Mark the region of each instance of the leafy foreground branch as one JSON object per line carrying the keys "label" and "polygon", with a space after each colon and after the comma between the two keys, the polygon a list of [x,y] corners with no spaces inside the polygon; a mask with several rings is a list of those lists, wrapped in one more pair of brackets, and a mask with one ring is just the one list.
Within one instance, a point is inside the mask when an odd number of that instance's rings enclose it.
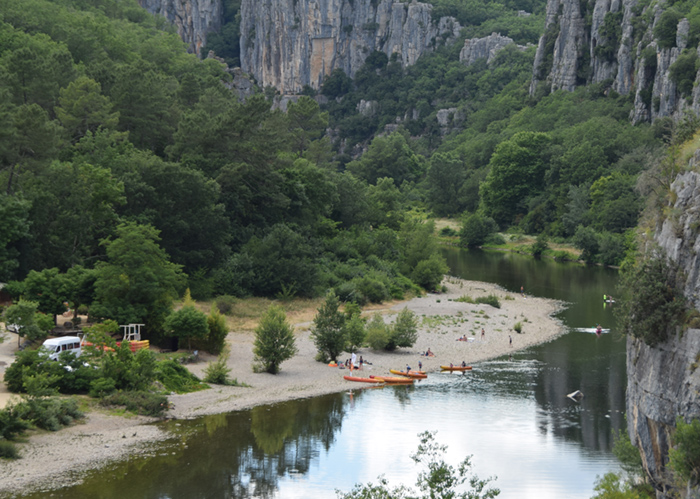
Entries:
{"label": "leafy foreground branch", "polygon": [[[500,495],[500,490],[496,488],[485,488],[496,477],[490,477],[484,480],[471,473],[471,456],[466,457],[456,469],[442,459],[448,446],[440,445],[435,442],[435,432],[427,431],[419,434],[421,442],[416,453],[410,457],[417,463],[427,467],[418,474],[416,485],[420,489],[420,493],[402,485],[391,489],[385,478],[380,476],[378,484],[356,485],[354,489],[348,493],[336,490],[339,499],[488,499]],[[456,490],[468,482],[470,489],[461,493]]]}

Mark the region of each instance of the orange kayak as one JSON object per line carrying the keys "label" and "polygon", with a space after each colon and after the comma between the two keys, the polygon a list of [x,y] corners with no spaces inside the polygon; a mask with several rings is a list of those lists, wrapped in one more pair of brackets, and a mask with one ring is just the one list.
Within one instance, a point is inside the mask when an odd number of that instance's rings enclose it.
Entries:
{"label": "orange kayak", "polygon": [[414,379],[406,377],[402,377],[380,376],[371,376],[372,379],[376,379],[381,380],[387,383],[394,384],[410,384],[414,383]]}
{"label": "orange kayak", "polygon": [[422,379],[427,378],[427,374],[425,372],[419,371],[414,371],[412,370],[408,372],[391,369],[390,370],[391,373],[411,378],[418,379]]}
{"label": "orange kayak", "polygon": [[445,366],[441,365],[441,370],[446,371],[462,371],[471,370],[473,366]]}
{"label": "orange kayak", "polygon": [[367,378],[351,376],[345,375],[344,378],[345,379],[349,381],[361,382],[372,383],[383,383],[384,381],[378,378]]}

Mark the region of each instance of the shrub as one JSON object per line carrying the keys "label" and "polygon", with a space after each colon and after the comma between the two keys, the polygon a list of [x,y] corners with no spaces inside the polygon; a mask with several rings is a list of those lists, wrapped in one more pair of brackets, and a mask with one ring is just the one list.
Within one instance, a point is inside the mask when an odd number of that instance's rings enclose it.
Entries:
{"label": "shrub", "polygon": [[367,333],[365,327],[365,321],[360,317],[359,313],[352,314],[348,320],[347,318],[345,325],[347,341],[348,341],[348,351],[354,352],[365,343]]}
{"label": "shrub", "polygon": [[520,322],[518,322],[513,325],[513,329],[516,333],[521,334],[522,332],[522,323]]}
{"label": "shrub", "polygon": [[0,439],[10,440],[19,435],[29,428],[29,424],[25,421],[21,419],[16,407],[16,405],[8,405],[2,410],[0,410]]}
{"label": "shrub", "polygon": [[477,247],[483,245],[492,234],[496,232],[497,226],[494,220],[488,217],[476,213],[465,216],[460,233],[460,245],[466,247]]}
{"label": "shrub", "polygon": [[357,289],[369,302],[376,303],[381,303],[389,298],[390,296],[384,283],[374,278],[367,276],[357,280]]}
{"label": "shrub", "polygon": [[387,326],[385,323],[381,314],[375,313],[372,317],[367,325],[367,333],[366,340],[368,345],[375,350],[383,350],[389,342],[389,331]]}
{"label": "shrub", "polygon": [[195,346],[201,344],[201,348],[206,351],[213,354],[218,354],[222,352],[226,345],[226,339],[229,330],[225,318],[216,307],[212,307],[210,314],[207,317],[208,332],[205,340],[199,340],[195,342]]}
{"label": "shrub", "polygon": [[427,259],[418,262],[411,275],[411,279],[420,286],[429,291],[433,291],[438,287],[442,280],[444,275],[449,269],[444,259],[441,255],[434,253]]}
{"label": "shrub", "polygon": [[499,300],[497,296],[493,294],[489,294],[489,295],[481,297],[477,297],[475,300],[476,303],[487,304],[495,308],[499,308],[500,310],[501,305]]}
{"label": "shrub", "polygon": [[207,385],[203,384],[197,377],[181,364],[172,359],[157,362],[155,370],[155,379],[161,383],[168,391],[178,393],[188,393],[201,390],[208,388]]}
{"label": "shrub", "polygon": [[191,340],[194,338],[202,339],[207,337],[208,332],[207,316],[192,305],[187,304],[180,309],[171,313],[166,319],[163,327],[166,332],[173,335],[179,339],[186,339],[188,343],[188,349],[191,350]]}
{"label": "shrub", "polygon": [[125,341],[113,351],[106,353],[103,359],[102,370],[103,377],[114,379],[116,388],[120,390],[135,391],[145,390],[150,386],[155,378],[155,359],[152,353],[146,349],[142,349],[133,354]]}
{"label": "shrub", "polygon": [[166,396],[143,391],[128,391],[130,392],[119,391],[101,399],[100,404],[107,407],[112,406],[123,406],[129,411],[137,414],[156,417],[160,417],[168,407],[168,400]]}
{"label": "shrub", "polygon": [[691,423],[686,423],[681,416],[678,416],[676,422],[676,430],[673,438],[674,446],[669,452],[669,463],[671,468],[684,480],[689,482],[692,487],[700,484],[700,420],[696,419],[692,420]]}
{"label": "shrub", "polygon": [[531,247],[531,251],[534,256],[539,257],[549,248],[547,236],[544,234],[540,234],[532,245]]}
{"label": "shrub", "polygon": [[94,398],[101,398],[108,395],[112,393],[116,390],[116,385],[114,380],[110,378],[98,378],[92,382],[90,386],[89,395]]}
{"label": "shrub", "polygon": [[401,347],[412,347],[415,343],[417,339],[417,320],[414,312],[405,307],[399,313],[394,323],[389,329],[389,340],[385,348],[391,351]]}
{"label": "shrub", "polygon": [[454,229],[450,227],[446,226],[440,230],[439,235],[445,237],[456,237],[459,233]]}
{"label": "shrub", "polygon": [[78,408],[77,402],[73,399],[60,399],[56,397],[31,397],[16,406],[20,418],[39,428],[51,431],[59,431],[61,427],[71,424],[74,420],[82,418],[84,415]]}
{"label": "shrub", "polygon": [[221,314],[228,315],[232,312],[234,306],[238,299],[230,295],[220,295],[215,299],[214,303],[216,307]]}
{"label": "shrub", "polygon": [[216,362],[209,363],[204,372],[205,374],[204,381],[215,384],[224,385],[228,385],[232,384],[229,375],[231,369],[227,367],[226,362],[228,356],[228,352],[227,350],[219,356]]}
{"label": "shrub", "polygon": [[339,309],[339,302],[337,296],[331,291],[327,296],[324,304],[319,308],[317,313],[313,320],[314,324],[311,331],[311,336],[319,354],[318,359],[323,362],[327,362],[330,360],[336,360],[339,354],[344,351],[347,345],[346,331],[344,326],[346,318]]}
{"label": "shrub", "polygon": [[351,302],[363,306],[368,302],[367,297],[357,289],[357,283],[354,281],[347,281],[340,284],[333,289],[341,302],[347,303]]}
{"label": "shrub", "polygon": [[[263,364],[265,371],[272,374],[278,374],[280,363],[293,357],[297,352],[293,327],[288,322],[284,311],[281,307],[271,305],[255,330],[254,350],[255,360]],[[335,304],[337,314],[337,301],[336,297]]]}
{"label": "shrub", "polygon": [[621,299],[616,311],[621,331],[640,339],[650,346],[665,341],[671,331],[680,324],[685,315],[685,299],[679,288],[677,280],[678,271],[675,265],[671,265],[665,258],[651,257],[636,265],[624,268],[618,289]]}
{"label": "shrub", "polygon": [[0,458],[15,459],[19,458],[19,454],[17,449],[12,442],[5,441],[0,439]]}

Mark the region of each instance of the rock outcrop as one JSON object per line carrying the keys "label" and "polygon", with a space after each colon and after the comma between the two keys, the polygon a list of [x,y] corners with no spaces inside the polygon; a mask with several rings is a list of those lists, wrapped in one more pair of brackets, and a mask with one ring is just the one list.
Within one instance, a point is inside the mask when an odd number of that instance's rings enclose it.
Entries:
{"label": "rock outcrop", "polygon": [[[622,94],[634,93],[635,105],[630,117],[633,122],[648,121],[667,116],[679,119],[687,109],[700,113],[699,92],[694,91],[682,96],[671,77],[670,68],[686,47],[689,23],[687,19],[681,19],[678,24],[675,45],[654,40],[654,28],[661,19],[664,7],[655,2],[641,10],[637,0],[598,0],[587,2],[576,0],[548,0],[545,31],[538,44],[530,90],[531,95],[535,95],[540,87],[549,92],[561,89],[572,91],[579,85],[606,82],[614,90]],[[700,73],[695,78],[695,89],[700,82]]]}
{"label": "rock outcrop", "polygon": [[424,53],[440,42],[455,39],[461,27],[454,18],[443,18],[435,23],[431,16],[432,6],[414,0],[410,3],[391,0],[243,0],[241,7],[241,53],[242,69],[253,76],[261,86],[274,86],[283,94],[299,93],[305,85],[317,89],[334,69],[339,68],[352,77],[373,51],[382,51],[390,57],[396,57],[405,65],[411,65]]}
{"label": "rock outcrop", "polygon": [[200,55],[201,49],[206,43],[207,32],[217,31],[221,28],[223,16],[223,0],[139,0],[139,4],[151,13],[163,16],[176,26],[181,39],[188,45],[188,51]]}
{"label": "rock outcrop", "polygon": [[[689,420],[700,418],[700,371],[699,367],[700,343],[700,329],[688,329],[652,348],[635,338],[629,338],[627,346],[627,367],[628,377],[627,400],[627,418],[632,442],[640,448],[644,466],[658,492],[656,498],[663,499],[670,498],[672,484],[666,471],[669,451],[677,415]],[[658,227],[654,240],[662,252],[679,265],[685,279],[684,293],[693,307],[700,308],[700,235],[697,230],[700,219],[700,174],[690,171],[679,175],[671,185],[675,200],[669,216]],[[682,497],[687,499],[700,497],[700,487],[688,487],[680,492]],[[697,151],[690,165],[700,166],[700,151]]]}
{"label": "rock outcrop", "polygon": [[[466,39],[464,46],[460,53],[460,61],[464,63],[468,66],[473,64],[480,59],[485,59],[489,64],[499,51],[508,46],[514,43],[513,39],[493,32],[490,36],[482,38]],[[520,50],[526,50],[527,46],[515,45]]]}

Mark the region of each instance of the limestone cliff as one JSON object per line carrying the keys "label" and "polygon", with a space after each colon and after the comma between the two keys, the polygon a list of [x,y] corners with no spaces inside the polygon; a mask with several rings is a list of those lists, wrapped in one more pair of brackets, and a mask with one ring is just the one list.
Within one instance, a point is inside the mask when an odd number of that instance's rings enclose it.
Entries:
{"label": "limestone cliff", "polygon": [[[468,65],[474,64],[478,60],[485,59],[488,64],[496,55],[499,51],[515,42],[510,38],[493,32],[490,36],[482,38],[466,39],[464,46],[460,53],[460,61]],[[517,49],[522,51],[527,49],[528,46],[516,45]]]}
{"label": "limestone cliff", "polygon": [[687,47],[688,19],[682,19],[677,23],[675,43],[661,43],[654,39],[655,27],[661,20],[664,8],[654,1],[643,9],[638,6],[638,0],[548,0],[545,31],[539,41],[530,92],[533,96],[539,91],[572,90],[581,85],[605,82],[614,90],[622,94],[633,92],[635,105],[631,118],[633,122],[652,121],[658,117],[671,116],[678,119],[687,108],[700,113],[700,92],[696,88],[700,82],[700,73],[695,76],[695,89],[681,94],[672,78],[669,69]]}
{"label": "limestone cliff", "polygon": [[443,18],[436,22],[431,19],[431,6],[424,3],[393,0],[243,0],[241,7],[241,52],[242,70],[253,75],[261,86],[274,86],[283,94],[299,93],[305,85],[318,89],[324,78],[338,67],[352,77],[372,51],[382,51],[391,57],[394,53],[404,65],[414,64],[419,56],[432,48],[440,39],[445,40],[456,38],[461,27],[453,18]]}
{"label": "limestone cliff", "polygon": [[188,46],[188,51],[200,55],[201,49],[206,43],[207,33],[220,30],[223,16],[223,0],[139,0],[140,5],[153,14],[164,16],[177,27],[178,33],[182,39]]}
{"label": "limestone cliff", "polygon": [[[658,499],[670,497],[670,484],[665,469],[676,416],[680,415],[688,421],[692,418],[700,418],[700,371],[698,367],[700,351],[700,329],[689,329],[652,348],[640,341],[632,338],[628,338],[627,353],[628,387],[627,392],[627,415],[630,435],[633,442],[640,448],[644,465],[656,488]],[[685,295],[696,308],[700,307],[700,233],[696,230],[700,219],[700,174],[690,171],[678,176],[671,187],[675,201],[669,212],[670,216],[661,222],[656,232],[655,241],[669,258],[678,263],[685,277]],[[700,497],[700,487],[681,490],[681,496],[688,499]],[[700,150],[690,165],[700,163]]]}

